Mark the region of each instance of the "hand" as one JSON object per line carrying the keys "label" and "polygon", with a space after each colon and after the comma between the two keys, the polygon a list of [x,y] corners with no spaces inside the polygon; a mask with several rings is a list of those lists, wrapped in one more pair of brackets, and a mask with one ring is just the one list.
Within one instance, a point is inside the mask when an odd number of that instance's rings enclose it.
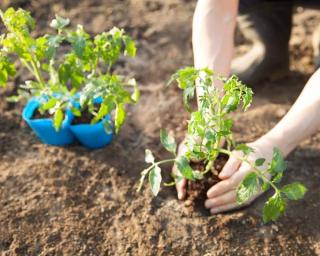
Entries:
{"label": "hand", "polygon": [[[223,181],[221,181],[210,188],[207,193],[208,198],[205,203],[206,208],[210,209],[211,214],[215,214],[239,208],[248,205],[255,200],[258,196],[262,194],[261,190],[258,192],[248,201],[245,204],[239,205],[236,200],[236,191],[238,186],[248,173],[252,172],[251,166],[247,163],[240,160],[235,156],[243,156],[243,153],[239,151],[234,151],[232,156],[231,156],[226,164],[223,168],[218,177]],[[248,160],[253,163],[258,158],[266,158],[265,164],[261,168],[265,168],[267,163],[271,161],[272,157],[273,146],[271,142],[266,140],[261,139],[248,145],[248,146],[252,147],[255,151],[249,155]]]}

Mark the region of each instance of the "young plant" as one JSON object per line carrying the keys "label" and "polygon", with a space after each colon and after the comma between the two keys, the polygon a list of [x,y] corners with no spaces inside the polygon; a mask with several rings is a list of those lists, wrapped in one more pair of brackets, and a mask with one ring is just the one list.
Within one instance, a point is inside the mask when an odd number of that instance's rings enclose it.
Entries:
{"label": "young plant", "polygon": [[[153,193],[156,197],[160,189],[162,178],[160,165],[166,163],[175,163],[180,173],[179,175],[172,175],[174,179],[173,184],[183,178],[193,181],[203,179],[205,174],[211,171],[219,154],[231,155],[247,163],[251,166],[252,170],[243,180],[237,189],[237,201],[240,205],[246,202],[256,193],[261,190],[266,191],[271,187],[274,191],[273,196],[268,199],[263,209],[263,220],[266,222],[273,220],[274,222],[280,215],[284,213],[286,206],[288,200],[297,200],[302,198],[307,190],[301,183],[293,183],[282,187],[278,187],[285,170],[285,163],[282,155],[279,149],[274,147],[272,161],[265,166],[265,158],[259,158],[253,163],[248,160],[249,155],[255,150],[244,144],[236,144],[233,138],[232,131],[233,120],[229,114],[239,108],[246,112],[251,103],[253,94],[252,90],[240,82],[237,77],[233,76],[229,78],[220,77],[216,78],[224,83],[222,91],[213,86],[214,80],[214,75],[212,71],[208,69],[196,69],[190,67],[180,70],[172,76],[170,83],[177,80],[179,88],[183,90],[183,103],[190,112],[189,102],[195,95],[196,86],[203,92],[199,102],[198,110],[191,113],[191,117],[188,122],[188,126],[186,140],[187,152],[183,155],[177,156],[177,145],[174,138],[169,135],[165,130],[160,130],[160,140],[163,145],[173,156],[173,158],[156,162],[151,150],[146,149],[145,161],[151,165],[142,172],[138,190],[141,190],[144,181],[147,176]],[[205,166],[204,171],[195,170],[188,164],[192,161],[201,161]],[[242,151],[243,156],[235,155],[232,150]],[[220,146],[225,142],[225,147]]]}
{"label": "young plant", "polygon": [[[55,34],[47,34],[34,38],[32,32],[35,27],[35,22],[30,13],[22,9],[9,8],[6,12],[0,11],[0,15],[7,32],[0,37],[0,86],[4,86],[7,82],[9,77],[17,73],[12,63],[13,57],[18,58],[23,66],[33,75],[33,79],[20,86],[18,91],[19,95],[10,99],[16,101],[24,97],[37,97],[40,102],[39,110],[42,115],[46,112],[53,116],[54,126],[58,131],[65,116],[65,111],[69,108],[75,116],[81,116],[81,112],[87,108],[93,116],[92,123],[98,122],[107,114],[115,110],[115,129],[117,133],[125,120],[124,104],[135,103],[139,97],[139,92],[134,79],[126,81],[123,77],[113,74],[112,68],[122,54],[132,57],[137,53],[134,41],[120,29],[115,28],[97,35],[93,39],[80,24],[74,31],[67,28],[71,20],[56,16],[49,25],[54,29]],[[102,102],[97,111],[94,106],[96,98],[101,98]],[[80,102],[80,108],[75,107],[75,102]]]}

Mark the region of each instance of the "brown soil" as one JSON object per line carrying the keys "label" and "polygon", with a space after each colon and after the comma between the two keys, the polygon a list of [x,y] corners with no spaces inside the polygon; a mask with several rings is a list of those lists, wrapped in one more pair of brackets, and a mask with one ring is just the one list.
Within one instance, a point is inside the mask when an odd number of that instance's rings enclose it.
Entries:
{"label": "brown soil", "polygon": [[36,109],[34,112],[33,117],[32,115],[32,119],[40,119],[51,118],[52,116],[47,112],[46,112],[42,114],[40,113],[39,109]]}
{"label": "brown soil", "polygon": [[[108,147],[94,151],[77,146],[62,148],[48,146],[41,143],[21,119],[22,104],[5,103],[5,98],[14,93],[18,84],[31,77],[25,72],[19,72],[17,79],[6,90],[0,89],[0,255],[242,255],[320,255],[320,221],[319,217],[320,173],[320,133],[304,141],[287,159],[288,170],[283,182],[301,181],[310,189],[304,200],[290,203],[288,213],[278,222],[265,225],[261,219],[261,207],[269,194],[261,197],[246,209],[208,217],[208,212],[201,210],[186,214],[184,204],[177,200],[174,188],[163,188],[157,198],[152,197],[149,186],[140,194],[134,192],[142,169],[146,167],[144,163],[144,148],[150,148],[158,159],[168,157],[159,142],[159,128],[163,127],[173,132],[180,142],[185,133],[187,114],[183,109],[180,91],[174,87],[164,89],[164,85],[173,71],[180,67],[192,64],[191,35],[191,23],[195,1],[179,0],[82,0],[76,1],[20,0],[15,2],[31,10],[39,22],[37,33],[43,33],[54,13],[71,18],[73,24],[82,23],[92,34],[117,26],[124,27],[138,42],[138,56],[134,60],[125,58],[117,68],[120,73],[136,76],[142,90],[141,100],[137,105],[129,108],[126,122],[121,132]],[[255,97],[253,107],[245,113],[236,113],[234,132],[237,141],[252,141],[266,132],[284,115],[301,91],[303,86],[314,70],[311,43],[311,33],[320,21],[319,10],[296,9],[290,46],[291,60],[291,72],[287,78],[276,81],[267,81],[253,86]],[[238,40],[237,54],[248,49],[249,45],[245,42]],[[167,166],[162,172],[169,173],[171,166]]]}
{"label": "brown soil", "polygon": [[[207,198],[206,194],[207,194],[208,189],[220,181],[218,175],[222,169],[226,162],[228,158],[224,155],[220,155],[215,162],[214,166],[210,172],[206,173],[204,179],[195,181],[188,181],[186,190],[187,192],[187,198],[184,204],[190,212],[199,211],[205,211],[204,203]],[[198,170],[202,172],[205,170],[205,166],[203,162],[197,163],[191,163],[191,167],[195,170]]]}
{"label": "brown soil", "polygon": [[93,117],[93,116],[89,111],[87,108],[83,110],[82,109],[81,115],[82,116],[78,117],[75,116],[73,120],[72,119],[72,124],[90,124]]}

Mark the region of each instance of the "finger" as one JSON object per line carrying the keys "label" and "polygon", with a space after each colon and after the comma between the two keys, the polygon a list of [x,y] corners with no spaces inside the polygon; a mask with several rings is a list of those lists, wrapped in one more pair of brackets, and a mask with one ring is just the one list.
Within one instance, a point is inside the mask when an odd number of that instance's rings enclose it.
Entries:
{"label": "finger", "polygon": [[232,190],[214,198],[207,199],[205,202],[205,207],[208,208],[216,208],[216,207],[228,204],[235,203],[236,201],[236,191],[234,190]]}
{"label": "finger", "polygon": [[223,168],[219,175],[219,178],[222,179],[226,179],[230,177],[237,171],[241,164],[241,160],[233,156],[231,156]]}
{"label": "finger", "polygon": [[182,180],[176,183],[176,188],[179,201],[180,200],[181,200],[185,199],[186,195],[186,179],[182,179]]}
{"label": "finger", "polygon": [[243,205],[240,205],[236,203],[229,203],[231,204],[227,204],[223,205],[213,208],[210,209],[210,213],[213,214],[221,213],[227,211],[234,210],[232,209],[237,209],[243,207]]}
{"label": "finger", "polygon": [[210,198],[216,197],[225,193],[231,190],[235,189],[236,185],[235,187],[234,181],[231,176],[231,178],[223,180],[218,183],[209,189],[207,193],[207,197]]}

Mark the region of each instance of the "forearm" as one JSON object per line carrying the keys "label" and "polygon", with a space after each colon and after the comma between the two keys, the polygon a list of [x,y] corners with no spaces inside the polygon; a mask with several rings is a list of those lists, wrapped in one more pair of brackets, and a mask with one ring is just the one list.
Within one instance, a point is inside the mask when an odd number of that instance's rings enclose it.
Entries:
{"label": "forearm", "polygon": [[301,94],[290,110],[276,126],[260,139],[262,141],[266,141],[277,147],[287,156],[300,142],[314,133],[320,128],[320,69],[315,73],[309,80]]}
{"label": "forearm", "polygon": [[[213,70],[218,74],[221,74],[225,76],[229,76],[231,63],[234,47],[234,33],[236,22],[236,18],[238,11],[238,0],[199,0],[194,14],[193,25],[193,42],[194,62],[195,68],[203,68],[207,67]],[[223,84],[216,84],[220,88]]]}

